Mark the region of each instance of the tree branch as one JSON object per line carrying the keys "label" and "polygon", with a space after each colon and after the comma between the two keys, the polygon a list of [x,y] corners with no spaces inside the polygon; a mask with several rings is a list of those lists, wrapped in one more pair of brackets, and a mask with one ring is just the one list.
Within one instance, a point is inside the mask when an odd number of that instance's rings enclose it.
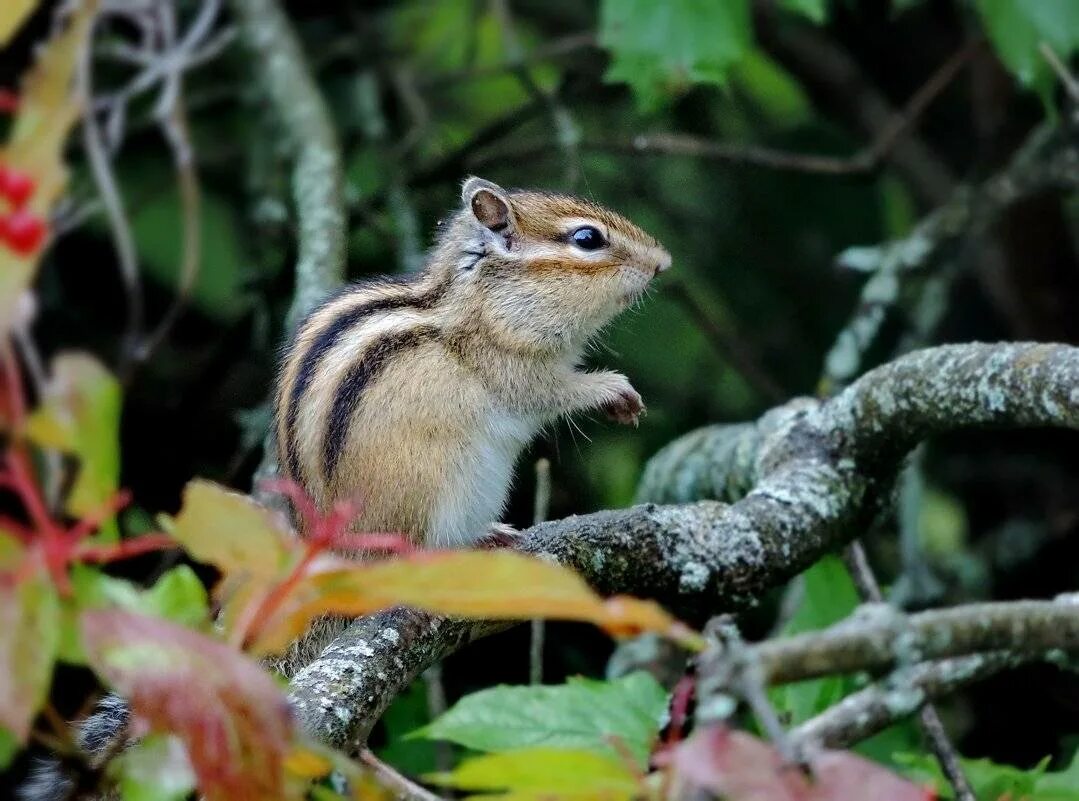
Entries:
{"label": "tree branch", "polygon": [[870,737],[896,722],[914,713],[930,701],[947,695],[962,687],[1028,661],[1031,657],[998,652],[925,662],[899,671],[887,680],[850,695],[838,703],[792,730],[789,735],[797,749],[812,745],[829,748],[845,748]]}
{"label": "tree branch", "polygon": [[277,0],[232,0],[241,36],[258,66],[256,72],[268,99],[281,123],[285,138],[293,157],[292,187],[298,226],[299,257],[296,266],[296,283],[289,324],[289,329],[326,294],[336,288],[344,279],[346,218],[343,189],[341,149],[330,112],[315,81],[297,35]]}
{"label": "tree branch", "polygon": [[[944,346],[915,353],[869,372],[836,398],[824,401],[800,399],[770,412],[754,425],[709,427],[677,441],[653,458],[642,485],[641,500],[731,497],[733,486],[756,486],[731,506],[706,499],[680,506],[640,505],[627,510],[601,512],[537,525],[523,533],[521,549],[573,567],[602,594],[626,593],[655,598],[682,615],[697,617],[743,606],[854,537],[871,518],[882,489],[889,486],[901,457],[921,439],[944,431],[987,426],[1052,426],[1079,429],[1079,349],[1060,345],[1017,344]],[[478,638],[512,625],[502,622],[458,620],[397,608],[357,621],[314,662],[292,678],[291,695],[303,724],[334,747],[359,747],[385,708],[424,668]],[[1022,619],[1037,610],[1036,621],[1024,629],[1034,647],[1060,647],[1061,632],[1073,631],[1079,648],[1079,608],[1058,604],[1026,609]],[[797,673],[785,660],[815,646],[782,644],[757,645],[770,671],[781,677]],[[919,656],[935,658],[1006,647],[1014,640],[980,642],[967,648],[977,633],[960,627],[967,637]],[[894,664],[896,655],[889,650],[864,664],[866,645],[860,640],[852,668]],[[1003,617],[995,631],[1003,637],[1019,622],[1009,613],[988,605],[971,609]],[[924,612],[936,624],[964,611]],[[862,639],[883,649],[890,643],[867,636]]]}
{"label": "tree branch", "polygon": [[[341,148],[329,110],[314,78],[297,35],[277,0],[232,0],[241,35],[259,68],[255,71],[281,125],[293,159],[291,184],[298,227],[298,257],[295,269],[295,288],[286,328],[291,331],[303,316],[345,279],[347,215],[345,210]],[[256,496],[269,505],[279,508],[279,501],[260,492],[259,486],[277,473],[273,426],[265,439],[263,458],[253,477]]]}
{"label": "tree branch", "polygon": [[[848,248],[836,260],[841,267],[869,273],[854,313],[826,356],[820,391],[829,395],[847,384],[861,370],[864,353],[873,344],[890,308],[902,302],[902,290],[913,274],[928,282],[911,309],[915,341],[923,341],[937,324],[944,305],[933,303],[955,276],[963,246],[986,231],[1009,206],[1023,198],[1050,189],[1073,190],[1079,187],[1079,159],[1073,122],[1065,122],[1058,126],[1045,125],[1034,130],[1005,167],[978,185],[958,187],[947,200],[920,221],[906,236],[880,245]],[[935,275],[923,275],[925,270],[933,270]]]}
{"label": "tree branch", "polygon": [[1079,604],[1072,595],[1050,601],[990,602],[929,611],[907,616],[886,605],[867,605],[846,620],[826,630],[760,643],[754,646],[752,657],[760,666],[766,684],[784,683],[838,673],[883,669],[930,660],[943,659],[990,651],[1007,651],[1020,654],[1043,655],[1051,651],[1079,651]]}

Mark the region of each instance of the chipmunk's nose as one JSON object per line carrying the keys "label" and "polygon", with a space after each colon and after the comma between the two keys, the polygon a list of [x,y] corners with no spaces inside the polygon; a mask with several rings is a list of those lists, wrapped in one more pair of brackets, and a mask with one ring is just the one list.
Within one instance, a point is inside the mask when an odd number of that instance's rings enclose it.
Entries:
{"label": "chipmunk's nose", "polygon": [[664,272],[669,269],[670,269],[672,260],[669,253],[664,252],[657,260],[656,267],[656,274]]}

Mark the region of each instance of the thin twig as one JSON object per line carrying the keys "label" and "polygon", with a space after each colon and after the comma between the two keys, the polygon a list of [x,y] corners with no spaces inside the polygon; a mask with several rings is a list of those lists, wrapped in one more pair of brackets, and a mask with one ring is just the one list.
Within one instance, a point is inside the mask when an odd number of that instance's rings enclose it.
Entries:
{"label": "thin twig", "polygon": [[378,783],[386,789],[393,791],[395,800],[403,801],[443,801],[442,797],[435,794],[415,783],[378,758],[375,754],[368,749],[362,749],[358,756],[358,761],[369,769]]}
{"label": "thin twig", "polygon": [[[535,472],[536,482],[533,509],[533,526],[543,522],[548,518],[551,493],[551,467],[549,459],[541,458],[535,462]],[[545,620],[539,618],[531,620],[529,673],[531,685],[540,685],[543,680],[543,659],[545,635]]]}
{"label": "thin twig", "polygon": [[[864,68],[837,42],[809,26],[785,26],[776,13],[774,0],[757,0],[754,4],[758,13],[757,33],[763,46],[800,80],[804,87],[825,110],[832,109],[838,118],[847,120],[874,141],[888,131],[899,115],[889,100],[866,76]],[[894,140],[886,157],[925,205],[937,205],[947,197],[955,183],[955,175],[944,160],[908,128],[905,135]]]}
{"label": "thin twig", "polygon": [[[919,711],[918,723],[930,749],[955,792],[957,801],[977,801],[970,783],[963,770],[958,753],[947,734],[936,708],[927,702]],[[863,600],[878,603],[884,603],[882,591],[860,540],[854,540],[849,545],[845,554],[847,565]]]}
{"label": "thin twig", "polygon": [[533,79],[530,68],[526,64],[525,51],[517,34],[516,26],[508,0],[490,0],[493,14],[500,26],[505,44],[511,59],[519,65],[511,70],[531,97],[544,105],[555,132],[555,140],[559,147],[564,160],[565,180],[568,187],[575,187],[580,177],[580,161],[579,146],[581,138],[580,128],[569,109],[563,104],[556,91],[546,91]]}
{"label": "thin twig", "polygon": [[803,747],[846,748],[871,736],[913,713],[929,701],[947,695],[967,685],[1023,663],[1032,658],[1001,652],[988,653],[927,662],[897,671],[885,680],[853,693],[791,731],[791,739]]}
{"label": "thin twig", "polygon": [[720,356],[736,370],[756,392],[772,404],[784,401],[788,396],[779,383],[765,368],[749,342],[735,331],[729,330],[718,322],[703,306],[698,298],[682,282],[672,282],[666,286],[664,293],[684,309]]}
{"label": "thin twig", "polygon": [[[575,144],[580,150],[649,155],[676,155],[727,162],[731,164],[822,175],[843,176],[869,175],[877,171],[910,129],[930,105],[952,81],[984,43],[978,39],[970,42],[946,61],[909,100],[902,110],[889,115],[870,143],[851,156],[840,157],[792,152],[766,147],[718,141],[704,137],[680,133],[639,134],[628,139],[608,139],[584,138]],[[531,142],[504,148],[484,155],[473,163],[482,164],[509,159],[518,160],[537,156],[562,147],[556,142]]]}
{"label": "thin twig", "polygon": [[181,237],[179,281],[173,302],[153,331],[145,337],[136,355],[139,361],[147,361],[155,350],[166,338],[186,307],[200,271],[202,239],[201,226],[201,192],[197,169],[191,147],[187,118],[182,89],[178,89],[173,98],[172,105],[161,124],[171,147],[179,192],[181,213]]}
{"label": "thin twig", "polygon": [[485,78],[519,70],[532,64],[558,59],[579,51],[595,47],[596,43],[594,32],[585,31],[568,35],[552,40],[498,64],[481,67],[470,67],[441,74],[430,75],[420,80],[418,86],[422,89],[439,89],[452,84]]}
{"label": "thin twig", "polygon": [[95,24],[91,23],[88,41],[80,57],[76,77],[77,90],[83,105],[83,143],[94,181],[105,208],[124,285],[127,305],[127,319],[121,346],[120,361],[125,373],[133,355],[135,343],[140,339],[143,323],[143,302],[137,255],[132,229],[93,107],[92,49],[91,44]]}
{"label": "thin twig", "polygon": [[[426,691],[427,712],[429,720],[435,720],[445,713],[448,707],[444,684],[442,662],[435,662],[424,672],[422,677]],[[433,745],[436,768],[440,771],[447,771],[452,768],[453,756],[451,745],[448,741],[438,740]]]}
{"label": "thin twig", "polygon": [[1039,43],[1039,49],[1043,56],[1060,80],[1072,102],[1079,105],[1079,81],[1050,45],[1044,41]]}

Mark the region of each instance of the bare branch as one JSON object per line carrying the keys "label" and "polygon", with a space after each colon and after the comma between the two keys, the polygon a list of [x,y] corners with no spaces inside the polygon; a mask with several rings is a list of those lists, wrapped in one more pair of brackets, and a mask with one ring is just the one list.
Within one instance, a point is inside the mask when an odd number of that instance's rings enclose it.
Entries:
{"label": "bare branch", "polygon": [[962,687],[1028,661],[1031,657],[997,652],[927,662],[899,670],[885,681],[849,695],[837,704],[789,732],[791,739],[803,747],[810,745],[831,748],[848,747],[881,731],[896,722],[914,713],[927,702],[947,695]]}
{"label": "bare branch", "polygon": [[[923,705],[918,712],[918,723],[929,747],[955,792],[957,801],[977,801],[969,781],[963,770],[958,753],[949,738],[936,708],[931,704],[925,703],[926,697],[923,689],[922,696]],[[884,603],[884,598],[879,583],[870,565],[861,541],[856,538],[849,545],[846,552],[847,565],[863,600],[877,604]],[[913,695],[915,690],[911,686],[909,694]]]}
{"label": "bare branch", "polygon": [[867,605],[847,619],[826,630],[760,643],[753,647],[754,657],[759,663],[768,684],[780,684],[837,673],[886,669],[920,662],[994,651],[1043,656],[1051,652],[1079,650],[1079,605],[1074,597],[1067,596],[1051,601],[1025,601],[980,603],[907,615],[885,605]]}
{"label": "bare branch", "polygon": [[[1005,167],[975,188],[964,186],[955,190],[948,200],[924,218],[904,237],[881,245],[849,248],[838,256],[839,266],[870,273],[855,311],[826,356],[820,390],[824,395],[836,392],[861,371],[864,354],[874,342],[889,309],[901,302],[901,291],[908,279],[922,271],[933,270],[937,275],[922,279],[930,282],[922,294],[938,292],[937,280],[948,286],[958,270],[962,246],[983,234],[1007,207],[1021,199],[1048,189],[1074,190],[1079,187],[1079,152],[1076,148],[1074,132],[1067,123],[1060,127],[1043,126],[1034,130]],[[913,315],[917,330],[912,342],[923,340],[940,319],[941,307],[933,306],[928,313],[918,308]]]}
{"label": "bare branch", "polygon": [[299,254],[296,270],[296,288],[290,314],[290,329],[312,307],[344,280],[346,218],[344,205],[341,150],[329,110],[314,79],[298,38],[288,18],[276,0],[233,0],[239,31],[259,67],[256,74],[281,123],[293,156],[292,188],[299,228],[297,235]]}
{"label": "bare branch", "polygon": [[393,797],[399,801],[442,801],[442,797],[435,794],[416,784],[377,757],[374,753],[367,749],[363,749],[359,755],[359,762],[370,770],[374,778],[380,786],[393,792]]}

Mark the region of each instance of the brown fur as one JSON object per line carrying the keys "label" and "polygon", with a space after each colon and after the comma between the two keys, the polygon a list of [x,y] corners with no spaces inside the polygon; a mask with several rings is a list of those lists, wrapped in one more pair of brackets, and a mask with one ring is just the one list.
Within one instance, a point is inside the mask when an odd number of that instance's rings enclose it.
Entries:
{"label": "brown fur", "polygon": [[[365,530],[400,531],[429,544],[464,544],[484,535],[488,522],[469,515],[469,493],[487,491],[462,480],[462,472],[496,461],[503,472],[534,429],[562,414],[608,405],[633,391],[623,377],[608,373],[583,374],[573,368],[586,342],[608,320],[638,296],[654,272],[669,265],[669,257],[656,240],[619,215],[586,200],[544,192],[503,189],[477,178],[466,182],[461,207],[443,231],[423,271],[407,281],[356,286],[316,309],[301,326],[281,365],[275,411],[282,464],[287,466],[291,447],[296,468],[293,475],[324,509],[340,499],[359,499],[363,510],[356,526]],[[590,224],[600,229],[611,245],[599,252],[581,252],[569,239],[575,225]],[[346,327],[338,322],[343,316],[374,305],[390,304]],[[509,477],[501,473],[487,477],[503,491]],[[387,348],[399,339],[413,344],[387,356]],[[435,333],[418,340],[408,332],[421,329]],[[309,381],[297,391],[298,376],[306,370]],[[325,340],[335,324],[341,329],[327,346]],[[333,475],[323,475],[322,463],[333,463]],[[428,296],[436,298],[426,304],[407,301]],[[325,453],[339,439],[342,452]],[[372,353],[386,357],[372,365]]]}

